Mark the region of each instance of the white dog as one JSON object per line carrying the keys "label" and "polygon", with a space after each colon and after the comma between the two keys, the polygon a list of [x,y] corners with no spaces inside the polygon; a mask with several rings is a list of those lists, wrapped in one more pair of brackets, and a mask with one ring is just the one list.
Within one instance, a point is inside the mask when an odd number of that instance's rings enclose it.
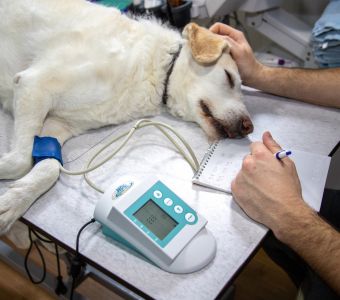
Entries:
{"label": "white dog", "polygon": [[211,139],[248,135],[254,128],[241,98],[240,80],[237,68],[229,53],[229,46],[226,40],[194,24],[190,24],[183,30],[183,35],[152,20],[132,20],[115,9],[101,6],[82,0],[1,0],[0,5],[0,102],[5,110],[13,113],[15,122],[12,150],[0,158],[0,179],[18,179],[6,193],[0,196],[0,233],[5,232],[30,206],[35,200],[55,183],[59,175],[59,162],[54,159],[46,159],[32,167],[32,148],[34,135],[56,137],[61,145],[68,139],[87,130],[111,124],[117,124],[131,120],[160,113],[164,107],[172,114],[185,120],[197,122]]}

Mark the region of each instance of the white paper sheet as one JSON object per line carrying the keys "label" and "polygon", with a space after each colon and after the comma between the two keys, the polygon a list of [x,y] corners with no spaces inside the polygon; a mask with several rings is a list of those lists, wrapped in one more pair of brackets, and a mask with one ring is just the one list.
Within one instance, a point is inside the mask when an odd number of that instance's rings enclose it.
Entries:
{"label": "white paper sheet", "polygon": [[[221,140],[211,145],[203,159],[200,165],[200,169],[193,178],[193,183],[212,188],[223,192],[231,193],[231,183],[241,168],[243,158],[250,152],[249,147],[250,142],[247,138],[236,140]],[[306,202],[314,209],[319,211],[330,162],[330,157],[323,155],[297,150],[292,150],[292,154],[290,157],[295,163],[301,184],[303,197]]]}

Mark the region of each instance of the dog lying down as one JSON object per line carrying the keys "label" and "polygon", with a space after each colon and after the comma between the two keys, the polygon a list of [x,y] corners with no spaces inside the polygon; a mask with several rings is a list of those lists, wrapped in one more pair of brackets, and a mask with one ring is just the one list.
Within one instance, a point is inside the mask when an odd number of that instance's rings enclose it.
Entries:
{"label": "dog lying down", "polygon": [[30,206],[33,202],[56,182],[59,176],[59,162],[54,159],[45,159],[32,167],[32,151],[34,135],[56,137],[61,145],[68,139],[87,130],[158,114],[165,108],[171,114],[184,120],[198,123],[211,139],[244,136],[252,132],[253,128],[249,115],[243,103],[240,87],[241,83],[237,68],[229,53],[229,45],[226,40],[195,24],[190,24],[185,27],[182,34],[153,20],[133,20],[113,8],[104,7],[82,0],[1,0],[0,8],[0,102],[5,110],[13,114],[15,125],[12,150],[0,158],[0,179],[18,179],[0,198],[0,233],[4,233]]}

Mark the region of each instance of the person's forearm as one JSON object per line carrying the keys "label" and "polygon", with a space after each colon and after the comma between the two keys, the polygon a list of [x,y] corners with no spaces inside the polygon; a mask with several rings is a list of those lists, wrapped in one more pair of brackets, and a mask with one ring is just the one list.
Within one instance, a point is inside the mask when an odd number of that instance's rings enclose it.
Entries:
{"label": "person's forearm", "polygon": [[316,70],[311,69],[281,68],[272,68],[261,65],[251,79],[245,81],[244,84],[266,92],[303,101],[314,104],[333,107],[340,108],[340,68]]}
{"label": "person's forearm", "polygon": [[308,208],[303,207],[300,209],[295,209],[294,215],[291,220],[285,223],[284,228],[278,228],[275,233],[279,239],[288,245],[293,249],[319,274],[332,289],[340,295],[340,233],[333,228],[319,217],[315,212]]}

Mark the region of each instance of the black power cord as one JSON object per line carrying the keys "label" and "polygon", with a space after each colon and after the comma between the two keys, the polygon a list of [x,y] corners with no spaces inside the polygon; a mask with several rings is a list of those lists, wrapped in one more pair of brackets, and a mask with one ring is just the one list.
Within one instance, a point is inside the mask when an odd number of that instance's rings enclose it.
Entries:
{"label": "black power cord", "polygon": [[[28,251],[26,253],[24,262],[24,266],[27,274],[30,280],[33,284],[38,284],[42,283],[45,279],[46,275],[46,265],[44,257],[41,251],[37,242],[38,241],[33,241],[32,236],[32,231],[34,231],[30,228],[28,228],[29,232],[29,237],[30,243]],[[43,273],[40,279],[38,280],[34,280],[29,269],[28,263],[28,259],[33,247],[33,245],[35,246],[37,250],[41,260],[43,267]],[[46,240],[47,243],[49,243],[52,241],[48,241]],[[38,239],[40,238],[37,235]]]}
{"label": "black power cord", "polygon": [[[32,239],[32,233],[39,239],[37,240],[47,243],[54,243],[55,249],[55,253],[57,261],[57,267],[58,271],[57,280],[57,285],[55,291],[56,294],[58,295],[62,294],[66,294],[67,290],[67,289],[62,279],[60,265],[58,246],[54,242],[43,237],[32,229],[28,228],[29,232],[29,236],[30,244],[28,251],[26,253],[24,262],[24,266],[27,274],[30,280],[33,284],[39,284],[43,282],[45,280],[46,276],[46,265],[45,260],[38,243]],[[29,269],[28,262],[29,256],[32,250],[34,244],[37,250],[41,260],[43,267],[43,273],[40,279],[38,280],[34,280]]]}
{"label": "black power cord", "polygon": [[79,251],[79,244],[80,236],[83,230],[89,225],[95,222],[95,221],[94,217],[92,219],[83,225],[78,232],[76,240],[76,252],[74,257],[71,263],[70,273],[72,277],[72,282],[70,296],[70,300],[72,300],[76,283],[76,281],[81,273],[83,265],[84,265],[81,259]]}
{"label": "black power cord", "polygon": [[62,279],[60,267],[59,252],[57,244],[55,242],[55,250],[57,261],[58,276],[57,277],[57,285],[55,289],[55,292],[58,296],[62,294],[63,295],[67,293],[67,288],[64,283]]}
{"label": "black power cord", "polygon": [[[45,280],[46,276],[46,263],[43,255],[37,241],[33,241],[32,233],[39,239],[37,240],[47,243],[54,243],[55,249],[55,253],[57,261],[57,268],[58,272],[57,279],[57,284],[55,292],[58,295],[67,293],[67,289],[62,279],[60,265],[59,252],[57,244],[52,241],[47,239],[43,237],[32,229],[28,227],[29,233],[29,237],[30,243],[28,251],[26,253],[24,261],[24,266],[27,274],[30,280],[34,284],[40,284]],[[89,225],[95,222],[95,218],[93,218],[83,225],[80,229],[77,234],[76,243],[76,253],[74,257],[71,262],[70,274],[72,278],[72,282],[70,294],[70,299],[72,300],[76,281],[81,273],[83,265],[84,265],[81,259],[79,251],[79,246],[80,236],[83,230]],[[28,262],[29,257],[34,245],[37,250],[39,255],[43,266],[43,272],[41,278],[35,281],[29,269]]]}

